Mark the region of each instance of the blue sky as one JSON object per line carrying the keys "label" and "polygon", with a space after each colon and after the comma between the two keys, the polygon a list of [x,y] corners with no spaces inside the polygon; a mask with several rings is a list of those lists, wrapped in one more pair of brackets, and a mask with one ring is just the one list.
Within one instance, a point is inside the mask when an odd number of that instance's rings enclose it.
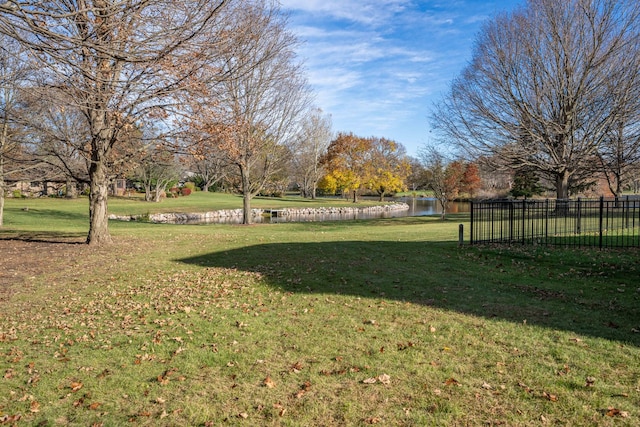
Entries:
{"label": "blue sky", "polygon": [[458,75],[471,58],[475,36],[484,22],[501,12],[515,9],[523,0],[281,0],[281,5],[290,15],[290,28],[303,43],[298,52],[306,67],[310,83],[315,92],[315,103],[326,113],[331,114],[334,132],[344,131],[365,137],[374,136],[392,139],[403,144],[410,155],[416,155],[419,148],[430,141],[429,115],[434,103],[448,90],[451,80]]}

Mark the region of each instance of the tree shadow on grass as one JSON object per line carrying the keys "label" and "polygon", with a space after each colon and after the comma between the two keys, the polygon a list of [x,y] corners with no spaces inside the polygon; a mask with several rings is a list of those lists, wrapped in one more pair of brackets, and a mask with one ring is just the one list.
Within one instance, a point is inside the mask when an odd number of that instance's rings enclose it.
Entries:
{"label": "tree shadow on grass", "polygon": [[49,232],[45,231],[39,232],[22,232],[0,231],[0,240],[7,241],[17,241],[39,243],[63,244],[74,245],[86,244],[86,233],[75,233]]}
{"label": "tree shadow on grass", "polygon": [[[181,259],[179,262],[206,267],[232,268],[260,274],[269,285],[292,293],[342,294],[370,298],[387,298],[429,306],[487,318],[494,318],[540,326],[613,340],[618,340],[640,347],[640,292],[636,290],[637,271],[623,262],[618,265],[607,263],[598,264],[575,256],[559,263],[552,252],[542,261],[539,256],[522,256],[486,249],[459,247],[449,242],[331,241],[333,242],[261,244]],[[620,283],[628,283],[628,288],[621,294]]]}
{"label": "tree shadow on grass", "polygon": [[69,231],[70,227],[78,229],[77,224],[81,222],[88,222],[88,213],[72,212],[50,209],[31,208],[25,209],[11,208],[6,210],[4,227],[0,228],[0,240],[17,240],[29,242],[58,243],[66,243],[73,244],[86,243],[87,231]]}

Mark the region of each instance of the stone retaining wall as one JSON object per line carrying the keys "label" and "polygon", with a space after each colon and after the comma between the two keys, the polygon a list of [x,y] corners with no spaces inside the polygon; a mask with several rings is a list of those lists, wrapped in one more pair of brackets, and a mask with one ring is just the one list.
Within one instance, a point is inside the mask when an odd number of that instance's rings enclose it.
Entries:
{"label": "stone retaining wall", "polygon": [[409,209],[409,205],[405,203],[391,203],[393,204],[364,207],[332,207],[326,208],[327,207],[314,208],[294,208],[274,209],[278,212],[278,216],[309,215],[343,214],[371,213],[380,212],[403,211]]}
{"label": "stone retaining wall", "polygon": [[[268,210],[260,209],[252,209],[252,217],[258,217],[264,214],[271,214],[272,211],[277,211],[277,216],[314,215],[339,214],[373,213],[378,212],[409,210],[409,205],[405,203],[391,203],[393,204],[365,207],[349,207],[289,208]],[[193,222],[204,222],[218,220],[228,218],[241,218],[243,214],[242,208],[232,210],[219,210],[201,213],[166,213],[152,214],[148,216],[149,221],[155,223],[160,223],[181,224]],[[127,216],[109,215],[109,219],[113,220],[128,221],[137,221],[147,217],[145,215],[133,215]]]}

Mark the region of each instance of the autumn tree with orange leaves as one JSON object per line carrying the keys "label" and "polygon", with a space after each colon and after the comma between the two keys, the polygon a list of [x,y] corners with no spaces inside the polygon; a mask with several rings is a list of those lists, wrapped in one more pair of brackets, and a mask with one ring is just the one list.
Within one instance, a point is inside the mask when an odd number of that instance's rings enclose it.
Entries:
{"label": "autumn tree with orange leaves", "polygon": [[366,190],[377,193],[382,200],[385,194],[402,190],[406,187],[405,181],[410,172],[410,164],[404,148],[400,143],[383,138],[372,137],[366,138],[357,136],[352,133],[339,133],[329,146],[326,154],[321,160],[326,172],[319,185],[323,190],[334,193],[339,192],[344,194],[351,193],[354,203],[358,201],[358,196]]}
{"label": "autumn tree with orange leaves", "polygon": [[378,194],[380,201],[384,201],[384,196],[390,194],[406,190],[406,181],[411,172],[411,165],[404,146],[401,144],[385,138],[371,138],[372,146],[370,172],[367,181],[367,187]]}
{"label": "autumn tree with orange leaves", "polygon": [[321,160],[321,162],[327,172],[320,182],[318,187],[325,191],[334,193],[339,192],[343,194],[352,193],[353,202],[357,203],[359,193],[364,189],[370,169],[370,153],[372,149],[372,142],[370,139],[359,137],[351,133],[339,133],[335,139],[331,142],[325,155]]}

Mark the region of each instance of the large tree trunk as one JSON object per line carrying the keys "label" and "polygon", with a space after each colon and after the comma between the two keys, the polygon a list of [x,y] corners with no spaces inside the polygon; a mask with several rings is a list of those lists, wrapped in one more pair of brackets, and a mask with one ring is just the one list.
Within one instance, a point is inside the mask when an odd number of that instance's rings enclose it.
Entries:
{"label": "large tree trunk", "polygon": [[448,199],[447,199],[443,197],[439,197],[438,199],[440,203],[442,211],[441,216],[441,220],[445,220],[446,218],[447,209],[448,203]]}
{"label": "large tree trunk", "polygon": [[4,151],[8,137],[8,126],[4,122],[2,129],[2,134],[0,134],[0,227],[4,226],[3,225],[3,221],[5,197],[5,191],[4,168]]}
{"label": "large tree trunk", "polygon": [[5,202],[5,183],[3,175],[3,170],[2,159],[0,156],[0,227],[4,226],[3,225],[4,206]]}
{"label": "large tree trunk", "polygon": [[556,175],[556,198],[559,200],[565,200],[569,198],[569,180],[570,174],[567,170],[561,172]]}
{"label": "large tree trunk", "polygon": [[5,192],[4,169],[4,159],[2,151],[2,144],[0,144],[0,227],[4,226],[3,225],[4,206],[5,202]]}
{"label": "large tree trunk", "polygon": [[249,174],[247,170],[244,167],[240,166],[240,171],[242,183],[243,203],[243,223],[248,225],[252,223],[251,206],[251,199],[252,197],[250,185]]}
{"label": "large tree trunk", "polygon": [[77,197],[77,193],[76,182],[69,178],[66,181],[66,188],[65,197],[68,199],[76,199]]}
{"label": "large tree trunk", "polygon": [[251,195],[246,193],[243,196],[243,224],[244,224],[248,225],[252,223],[251,206]]}
{"label": "large tree trunk", "polygon": [[100,245],[113,243],[108,228],[108,179],[106,167],[103,159],[95,155],[89,170],[90,182],[89,207],[90,215],[90,225],[87,243],[91,245]]}

